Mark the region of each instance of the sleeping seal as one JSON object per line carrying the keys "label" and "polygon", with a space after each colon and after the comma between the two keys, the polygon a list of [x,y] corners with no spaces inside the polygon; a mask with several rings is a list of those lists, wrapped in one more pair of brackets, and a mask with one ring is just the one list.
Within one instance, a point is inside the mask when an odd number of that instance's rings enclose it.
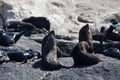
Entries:
{"label": "sleeping seal", "polygon": [[102,53],[106,56],[110,56],[111,57],[120,59],[120,50],[116,48],[112,47],[108,48],[104,50],[103,51]]}
{"label": "sleeping seal", "polygon": [[48,31],[50,31],[50,21],[45,17],[37,17],[31,16],[31,17],[23,19],[22,21],[25,22],[33,24],[36,28],[40,29],[44,28]]}
{"label": "sleeping seal", "polygon": [[19,32],[21,33],[16,34],[9,32],[4,31],[0,31],[0,45],[2,46],[6,46],[4,47],[9,46],[12,44],[16,43],[21,37],[24,33],[24,31]]}
{"label": "sleeping seal", "polygon": [[27,58],[23,53],[22,51],[16,50],[10,50],[6,53],[9,59],[9,61],[11,61],[22,62],[26,63],[27,62]]}

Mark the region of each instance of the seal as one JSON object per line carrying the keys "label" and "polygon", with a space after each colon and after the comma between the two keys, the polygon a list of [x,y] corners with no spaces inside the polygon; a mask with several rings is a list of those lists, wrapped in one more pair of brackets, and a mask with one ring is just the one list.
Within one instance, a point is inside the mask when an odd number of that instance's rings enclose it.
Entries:
{"label": "seal", "polygon": [[80,31],[79,34],[79,43],[76,44],[76,45],[71,52],[71,57],[73,58],[74,62],[74,66],[87,65],[92,65],[96,64],[101,61],[100,59],[93,54],[89,54],[91,53],[94,53],[93,49],[91,45],[92,45],[91,41],[92,37],[92,32],[91,34],[90,29],[88,25],[88,24],[84,26],[83,26]]}
{"label": "seal", "polygon": [[[105,49],[104,44],[103,44],[103,41],[110,41],[110,40],[119,41],[120,40],[119,38],[120,38],[119,35],[113,32],[114,29],[116,29],[116,27],[112,25],[110,25],[110,27],[107,30],[105,30],[105,27],[101,27],[101,29],[99,33],[97,33],[91,36],[93,37],[93,40],[97,40],[97,41],[100,41],[100,45],[102,49]],[[116,37],[116,38],[115,37]],[[115,38],[115,39],[114,38]]]}
{"label": "seal", "polygon": [[22,25],[26,24],[20,21],[8,21],[10,22],[6,22],[6,26],[5,24],[3,24],[5,28],[5,29],[3,30],[8,31],[18,32],[22,30],[21,28],[21,24]]}
{"label": "seal", "polygon": [[100,30],[101,31],[92,35],[94,41],[95,40],[100,41],[101,45],[103,40],[104,42],[105,40],[105,32],[106,34],[105,27],[103,25]]}
{"label": "seal", "polygon": [[6,19],[5,20],[3,16],[0,12],[0,16],[2,20],[3,25],[2,25],[4,30],[7,31],[10,25],[10,28],[15,28],[15,29],[19,26],[21,22],[19,21],[13,21],[7,22]]}
{"label": "seal", "polygon": [[9,32],[4,31],[0,31],[0,45],[2,46],[6,46],[4,47],[9,46],[12,44],[16,43],[21,37],[24,33],[24,31],[19,32],[21,33],[16,34]]}
{"label": "seal", "polygon": [[45,17],[37,17],[31,16],[31,17],[23,19],[22,21],[25,22],[33,24],[35,27],[36,25],[36,28],[40,29],[44,28],[48,31],[50,31],[50,21]]}
{"label": "seal", "polygon": [[107,29],[109,30],[105,30],[105,27],[101,27],[101,28],[100,32],[93,35],[92,34],[93,40],[97,40],[101,42],[101,44],[103,40],[104,41],[108,39],[109,39],[110,35],[112,35],[113,34],[114,36],[113,30],[117,28],[116,27],[112,25],[109,25],[111,26]]}
{"label": "seal", "polygon": [[[48,32],[50,29],[50,24],[49,20],[45,17],[32,17],[24,19],[22,20],[24,21],[11,21],[7,22],[4,18],[2,14],[0,12],[0,16],[3,22],[3,25],[2,26],[5,31],[19,32],[24,29],[26,29],[26,33],[23,35],[28,36],[30,36],[31,34],[30,33],[34,33],[32,32],[37,33],[45,33],[47,29]],[[29,33],[29,35],[27,34]]]}
{"label": "seal", "polygon": [[119,49],[114,47],[109,47],[111,48],[108,48],[104,50],[103,50],[102,54],[106,55],[104,56],[109,56],[115,58],[120,59],[120,50]]}
{"label": "seal", "polygon": [[17,21],[12,21],[8,22],[8,25],[6,27],[6,31],[13,32],[22,32],[20,31],[25,30],[24,34],[25,36],[29,36],[33,33],[32,32],[35,28],[35,26],[30,23],[23,22]]}
{"label": "seal", "polygon": [[60,64],[59,63],[57,59],[57,48],[55,35],[54,31],[55,30],[51,31],[48,35],[44,37],[42,44],[42,63],[45,68],[49,70],[54,70],[59,69],[63,66]]}
{"label": "seal", "polygon": [[118,33],[114,33],[113,30],[117,28],[116,27],[112,25],[111,25],[107,31],[105,35],[105,38],[109,40],[116,41],[120,41],[120,34]]}
{"label": "seal", "polygon": [[10,50],[6,53],[9,59],[9,61],[11,61],[22,62],[26,63],[27,62],[27,58],[23,53],[22,51],[16,50]]}
{"label": "seal", "polygon": [[110,25],[110,26],[106,32],[106,35],[108,33],[112,33],[114,29],[115,29],[117,28],[113,25]]}
{"label": "seal", "polygon": [[[15,50],[8,50],[8,52],[6,53],[9,59],[9,61],[11,61],[22,62],[26,63],[28,59],[39,59],[41,57],[40,53],[31,49],[23,51],[17,49]],[[7,62],[8,62],[8,61],[4,61]]]}
{"label": "seal", "polygon": [[[93,39],[93,40],[101,42],[97,44],[95,43],[92,44],[96,47],[94,47],[94,51],[98,53],[100,52],[105,48],[103,44],[103,41],[105,41],[105,37],[106,31],[104,26],[102,26],[100,30],[101,31],[92,35]],[[100,48],[97,47],[98,45],[99,47]]]}
{"label": "seal", "polygon": [[30,36],[32,34],[33,30],[39,31],[39,30],[35,28],[35,26],[30,23],[28,23],[20,21],[11,21],[7,22],[4,18],[2,14],[0,12],[0,16],[3,21],[3,25],[2,25],[4,30],[6,31],[13,32],[21,32],[22,30],[26,30],[24,33],[25,36]]}
{"label": "seal", "polygon": [[79,42],[83,41],[87,41],[88,43],[91,47],[91,51],[93,52],[92,49],[93,51],[93,46],[92,42],[93,38],[92,37],[92,33],[90,29],[89,24],[87,24],[83,26],[79,31]]}

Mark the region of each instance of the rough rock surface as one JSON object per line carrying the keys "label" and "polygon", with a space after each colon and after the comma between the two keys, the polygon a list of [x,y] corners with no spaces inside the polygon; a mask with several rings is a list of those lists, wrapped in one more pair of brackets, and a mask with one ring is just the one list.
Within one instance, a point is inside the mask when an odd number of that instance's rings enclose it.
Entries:
{"label": "rough rock surface", "polygon": [[[16,20],[20,21],[24,18],[26,18],[32,16],[45,16],[50,20],[51,24],[51,30],[55,30],[57,40],[58,44],[64,53],[69,55],[71,51],[74,46],[78,41],[78,33],[80,28],[87,23],[89,23],[93,32],[97,30],[99,31],[99,28],[103,25],[104,25],[109,28],[110,23],[110,19],[114,18],[118,19],[119,22],[120,20],[120,0],[83,0],[32,0],[0,0],[0,11],[3,15],[3,16],[7,21]],[[73,65],[73,61],[71,57],[59,58],[59,62],[64,65],[70,68],[63,68],[59,70],[52,71],[48,71],[44,69],[41,65],[41,59],[39,60],[34,60],[36,61],[29,60],[28,63],[24,64],[19,63],[15,62],[12,62],[0,64],[0,80],[119,80],[120,78],[120,61],[117,59],[104,56],[101,54],[95,54],[103,61],[95,65],[86,67],[82,66],[78,67],[70,67],[71,66]],[[13,46],[10,48],[16,48],[26,50],[30,48],[39,51],[41,54],[41,42],[44,36],[43,34],[39,35],[37,34],[30,37],[21,36],[23,37],[15,44],[15,47]],[[2,25],[2,20],[0,17],[0,25]]]}

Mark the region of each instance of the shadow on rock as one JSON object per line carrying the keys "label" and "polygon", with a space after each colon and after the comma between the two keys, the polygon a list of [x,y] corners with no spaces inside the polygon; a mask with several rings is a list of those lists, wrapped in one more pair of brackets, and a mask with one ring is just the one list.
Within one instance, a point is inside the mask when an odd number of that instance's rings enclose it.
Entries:
{"label": "shadow on rock", "polygon": [[39,70],[47,71],[48,71],[48,70],[44,68],[42,64],[42,60],[36,62],[31,66],[36,69],[39,68],[41,69]]}
{"label": "shadow on rock", "polygon": [[[44,68],[42,64],[42,60],[36,62],[31,66],[36,69],[38,68],[43,71],[51,71],[51,70]],[[70,67],[66,66],[68,67],[64,67],[64,69],[77,68],[85,68],[93,66],[94,65],[84,65],[76,66],[72,65],[74,66],[68,66]],[[61,67],[60,69],[56,69],[58,70],[62,69]],[[56,71],[55,69],[54,71]],[[96,63],[96,65],[97,65],[97,64]]]}

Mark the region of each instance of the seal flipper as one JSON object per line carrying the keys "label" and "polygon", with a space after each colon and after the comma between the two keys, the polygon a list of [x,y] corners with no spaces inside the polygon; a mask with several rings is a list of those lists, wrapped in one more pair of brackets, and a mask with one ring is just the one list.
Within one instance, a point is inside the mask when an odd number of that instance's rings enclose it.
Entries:
{"label": "seal flipper", "polygon": [[63,53],[61,49],[57,46],[57,58],[62,57],[69,57],[69,53],[68,55]]}
{"label": "seal flipper", "polygon": [[10,62],[10,60],[2,60],[1,59],[0,64],[3,64],[5,62]]}
{"label": "seal flipper", "polygon": [[21,63],[23,64],[27,63],[27,58]]}
{"label": "seal flipper", "polygon": [[15,51],[13,50],[14,51],[11,50],[8,52],[7,53],[8,58],[12,61],[21,62],[26,62],[27,58],[22,51],[16,50]]}
{"label": "seal flipper", "polygon": [[57,56],[58,58],[63,56],[64,55],[60,48],[57,46],[56,45],[57,49]]}
{"label": "seal flipper", "polygon": [[18,34],[16,34],[14,38],[15,42],[17,42],[24,33],[24,30],[22,31]]}

